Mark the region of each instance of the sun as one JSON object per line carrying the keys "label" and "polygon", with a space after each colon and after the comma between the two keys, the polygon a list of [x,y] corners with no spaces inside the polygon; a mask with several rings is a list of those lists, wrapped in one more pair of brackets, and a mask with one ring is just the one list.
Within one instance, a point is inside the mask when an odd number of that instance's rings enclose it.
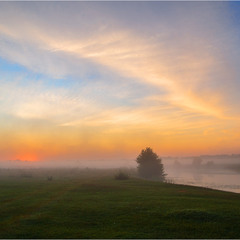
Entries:
{"label": "sun", "polygon": [[22,154],[17,157],[17,159],[18,159],[22,161],[27,161],[31,162],[38,161],[38,159],[37,155],[29,153],[25,153],[27,154]]}

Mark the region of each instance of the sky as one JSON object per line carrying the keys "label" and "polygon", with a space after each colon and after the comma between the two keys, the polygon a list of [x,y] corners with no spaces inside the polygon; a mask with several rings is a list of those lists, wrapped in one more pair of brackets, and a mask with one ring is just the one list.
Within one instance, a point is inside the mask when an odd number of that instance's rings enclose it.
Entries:
{"label": "sky", "polygon": [[239,154],[240,138],[240,67],[240,2],[0,2],[0,160],[45,161],[81,161],[106,160],[117,162],[126,159],[133,161],[143,148],[150,147],[161,156],[187,156],[205,154]]}

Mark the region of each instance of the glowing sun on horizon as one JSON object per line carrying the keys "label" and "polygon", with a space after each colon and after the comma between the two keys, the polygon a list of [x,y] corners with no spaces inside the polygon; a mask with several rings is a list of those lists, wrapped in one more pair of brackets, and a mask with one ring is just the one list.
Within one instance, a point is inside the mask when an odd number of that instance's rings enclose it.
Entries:
{"label": "glowing sun on horizon", "polygon": [[31,162],[38,161],[38,157],[34,154],[20,154],[22,155],[18,155],[17,158],[18,160],[23,161],[27,161]]}

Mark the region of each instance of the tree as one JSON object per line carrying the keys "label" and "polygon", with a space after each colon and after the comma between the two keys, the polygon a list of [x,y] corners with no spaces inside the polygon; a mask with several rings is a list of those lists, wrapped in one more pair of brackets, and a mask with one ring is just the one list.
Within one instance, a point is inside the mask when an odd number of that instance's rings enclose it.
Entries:
{"label": "tree", "polygon": [[198,168],[201,166],[203,160],[199,157],[194,157],[192,161],[192,165],[193,167]]}
{"label": "tree", "polygon": [[153,152],[153,150],[149,147],[145,148],[147,149],[143,149],[137,158],[136,161],[138,164],[138,171],[140,176],[146,178],[155,179],[159,179],[160,181],[164,181],[167,174],[165,174],[164,169],[162,162],[162,161],[157,154]]}

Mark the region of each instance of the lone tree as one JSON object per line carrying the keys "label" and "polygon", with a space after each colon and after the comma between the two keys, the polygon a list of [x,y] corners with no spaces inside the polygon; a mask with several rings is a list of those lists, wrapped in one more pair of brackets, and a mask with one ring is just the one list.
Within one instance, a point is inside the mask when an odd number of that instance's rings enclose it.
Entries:
{"label": "lone tree", "polygon": [[138,171],[140,176],[145,178],[152,179],[157,179],[161,181],[164,181],[167,174],[165,174],[163,165],[161,160],[157,154],[153,152],[153,150],[149,147],[145,148],[147,149],[143,149],[137,158],[136,161],[138,164]]}

